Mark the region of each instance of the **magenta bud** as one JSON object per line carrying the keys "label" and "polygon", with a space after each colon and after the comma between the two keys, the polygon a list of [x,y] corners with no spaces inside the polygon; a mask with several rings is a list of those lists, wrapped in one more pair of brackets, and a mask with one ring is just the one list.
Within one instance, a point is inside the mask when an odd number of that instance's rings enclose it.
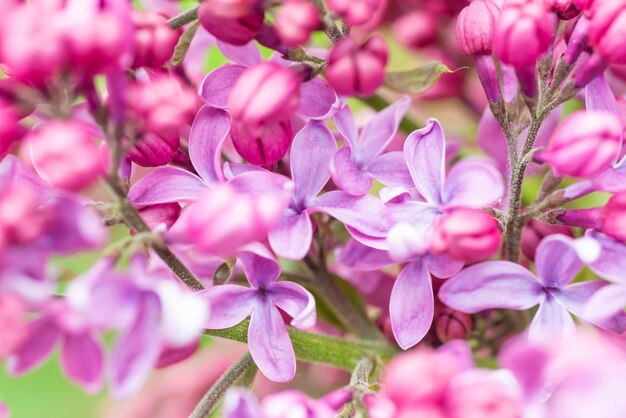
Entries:
{"label": "magenta bud", "polygon": [[244,45],[253,39],[263,24],[264,18],[264,11],[258,1],[250,0],[205,0],[200,5],[198,12],[198,18],[203,27],[217,38],[227,43],[235,45]]}
{"label": "magenta bud", "polygon": [[50,224],[53,216],[49,208],[45,206],[40,197],[35,194],[31,189],[24,187],[14,186],[3,190],[0,196],[0,254],[6,246],[27,244],[40,236]]}
{"label": "magenta bud", "polygon": [[151,229],[163,228],[167,231],[178,219],[181,213],[181,206],[177,203],[167,203],[163,204],[158,204],[145,207],[139,211],[141,217]]}
{"label": "magenta bud", "polygon": [[589,29],[589,43],[609,62],[615,64],[626,64],[626,31],[626,1],[616,0],[618,1],[606,1],[596,2]]}
{"label": "magenta bud", "polygon": [[567,46],[564,55],[565,60],[568,65],[572,65],[578,58],[583,51],[592,52],[588,45],[588,35],[590,23],[589,19],[582,14],[578,19],[567,22],[564,32],[564,36]]}
{"label": "magenta bud", "polygon": [[282,121],[280,122],[273,122],[256,125],[250,125],[234,122],[231,127],[231,136],[233,144],[237,152],[248,162],[255,165],[262,166],[272,165],[280,160],[286,153],[290,145],[293,138],[293,132],[289,121]]}
{"label": "magenta bud", "polygon": [[574,5],[580,10],[585,12],[589,12],[593,8],[594,2],[596,0],[573,0]]}
{"label": "magenta bud", "polygon": [[560,234],[573,237],[572,231],[568,226],[562,225],[554,225],[532,219],[523,227],[521,238],[521,249],[523,254],[530,260],[534,260],[537,247],[543,238],[553,234]]}
{"label": "magenta bud", "polygon": [[569,116],[555,131],[546,150],[537,153],[536,158],[540,161],[549,163],[557,175],[567,175],[577,177],[588,177],[596,175],[607,168],[617,159],[621,146],[621,136],[622,128],[619,120],[613,113],[601,111],[592,112],[584,111],[578,111]]}
{"label": "magenta bud", "polygon": [[626,192],[620,192],[612,197],[603,209],[602,214],[602,231],[606,234],[620,241],[626,241]]}
{"label": "magenta bud", "polygon": [[[8,291],[3,291],[0,295],[0,327],[3,331],[2,339],[0,339],[0,360],[6,359],[14,350],[18,348],[28,335],[28,315],[29,307],[27,303],[19,297]],[[8,412],[4,415],[0,404],[0,417],[9,417]]]}
{"label": "magenta bud", "polygon": [[470,315],[452,309],[444,306],[438,312],[435,319],[435,331],[438,339],[443,343],[457,339],[465,339],[472,330],[472,319]]}
{"label": "magenta bud", "polygon": [[499,7],[490,0],[475,0],[462,10],[458,17],[456,27],[456,33],[457,43],[462,52],[470,56],[485,55],[491,55],[493,47],[493,41],[495,28],[501,13]]}
{"label": "magenta bud", "polygon": [[458,208],[441,217],[436,225],[431,243],[431,249],[434,253],[446,255],[469,263],[487,259],[498,251],[501,241],[501,233],[497,221],[484,211],[476,209]]}
{"label": "magenta bud", "polygon": [[425,47],[433,43],[437,40],[439,23],[438,18],[432,14],[424,11],[412,11],[398,18],[393,24],[392,28],[394,37],[402,44],[409,48],[418,49]]}
{"label": "magenta bud", "polygon": [[154,12],[145,12],[133,11],[132,18],[135,28],[135,54],[132,68],[145,67],[162,67],[172,56],[181,32],[171,28],[164,15]]}
{"label": "magenta bud", "polygon": [[281,7],[276,16],[275,25],[276,30],[281,39],[288,45],[293,46],[307,43],[312,32],[320,27],[321,23],[319,10],[313,3],[306,0],[287,0]]}
{"label": "magenta bud", "polygon": [[376,13],[378,9],[382,6],[383,0],[327,0],[327,4],[330,10],[346,21],[349,25],[354,26],[362,25],[369,22]]}
{"label": "magenta bud", "polygon": [[73,191],[79,191],[95,183],[104,173],[100,150],[93,138],[88,128],[77,122],[71,121],[55,121],[46,124],[30,133],[27,139],[29,141],[31,157],[35,168],[39,175],[53,186]]}
{"label": "magenta bud", "polygon": [[553,12],[562,20],[569,20],[574,18],[580,14],[581,10],[576,6],[576,2],[573,0],[544,0],[546,5],[549,10]]}
{"label": "magenta bud", "polygon": [[494,38],[494,54],[505,63],[518,67],[526,67],[534,65],[538,58],[547,51],[554,41],[556,22],[556,17],[546,9],[545,5],[542,1],[534,0],[508,0],[502,10],[501,16],[497,23]]}
{"label": "magenta bud", "polygon": [[165,165],[172,161],[176,155],[180,144],[180,140],[178,136],[174,136],[166,138],[150,133],[146,133],[128,153],[128,157],[135,163],[144,167],[155,167]]}
{"label": "magenta bud", "polygon": [[295,72],[290,69],[271,62],[263,62],[245,70],[235,84],[229,95],[228,104],[233,120],[250,125],[254,125],[285,120],[295,113],[299,105],[299,91],[301,82]]}
{"label": "magenta bud", "polygon": [[346,96],[353,95],[367,96],[373,93],[383,84],[385,76],[385,68],[388,58],[388,50],[383,38],[378,35],[373,35],[364,43],[360,45],[351,37],[346,37],[336,43],[330,55],[326,75],[327,80],[338,93]]}
{"label": "magenta bud", "polygon": [[14,142],[22,138],[26,131],[26,129],[19,123],[22,118],[21,112],[14,106],[0,97],[0,157],[4,156]]}

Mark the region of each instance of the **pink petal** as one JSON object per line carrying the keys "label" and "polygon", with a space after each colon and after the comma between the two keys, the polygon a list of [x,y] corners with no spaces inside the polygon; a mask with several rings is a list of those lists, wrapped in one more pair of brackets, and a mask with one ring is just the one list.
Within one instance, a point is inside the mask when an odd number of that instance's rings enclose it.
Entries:
{"label": "pink petal", "polygon": [[315,300],[312,294],[298,284],[284,281],[274,283],[271,287],[271,299],[274,304],[292,317],[291,325],[297,328],[306,329],[313,327],[316,321],[316,313]]}
{"label": "pink petal", "polygon": [[402,270],[397,278],[392,291],[389,308],[392,329],[397,342],[401,348],[406,350],[421,341],[431,326],[434,314],[434,302],[431,278],[422,259],[410,263]]}
{"label": "pink petal", "polygon": [[482,115],[478,126],[477,139],[478,146],[497,163],[497,167],[501,172],[506,173],[508,165],[508,154],[507,141],[501,127],[493,115],[488,106],[484,111]]}
{"label": "pink petal", "polygon": [[256,288],[262,285],[267,287],[273,283],[279,276],[281,271],[280,266],[271,253],[263,245],[256,243],[244,246],[240,251],[238,257],[242,264],[246,276],[251,285]]}
{"label": "pink petal", "polygon": [[539,308],[528,329],[529,337],[532,341],[550,341],[574,332],[575,326],[573,319],[565,307],[555,298],[548,294],[545,299],[541,302]]}
{"label": "pink petal", "polygon": [[351,148],[357,147],[358,137],[359,139],[358,132],[354,119],[353,115],[349,106],[345,105],[340,109],[336,112],[333,119],[338,130],[342,136],[347,142],[346,144]]}
{"label": "pink petal", "polygon": [[268,238],[271,248],[278,256],[294,260],[300,260],[304,258],[310,249],[313,235],[313,230],[311,221],[308,214],[305,210],[299,214],[294,213],[292,210],[288,209],[286,215],[282,217],[277,226],[269,232]]}
{"label": "pink petal", "polygon": [[487,309],[498,308],[525,310],[539,303],[543,296],[541,286],[536,278],[530,272],[520,265],[506,261],[488,261],[468,267],[455,276],[447,280],[442,286],[438,295],[440,300],[449,307],[467,313],[476,313]]}
{"label": "pink petal", "polygon": [[378,270],[379,269],[394,264],[387,251],[383,251],[366,246],[353,239],[349,241],[344,247],[337,251],[336,257],[339,262],[345,266],[355,270],[364,271]]}
{"label": "pink petal", "polygon": [[582,317],[587,319],[592,322],[604,321],[609,318],[617,314],[623,315],[623,310],[626,305],[626,285],[620,284],[606,286],[594,293],[584,308]]}
{"label": "pink petal", "polygon": [[56,342],[61,336],[61,332],[50,316],[44,316],[28,324],[27,335],[22,341],[19,348],[7,360],[7,368],[9,372],[14,375],[20,375],[42,364],[48,357],[54,348]]}
{"label": "pink petal", "polygon": [[601,250],[600,256],[592,263],[589,266],[592,271],[603,278],[618,283],[626,283],[626,246],[625,244],[597,231],[589,230],[584,235],[593,239],[600,244]]}
{"label": "pink petal", "polygon": [[383,154],[375,159],[372,163],[367,166],[367,172],[376,179],[386,186],[391,187],[402,187],[407,189],[415,187],[414,186],[412,179],[404,158],[404,154],[400,151],[396,151]]}
{"label": "pink petal", "polygon": [[259,63],[263,60],[259,49],[254,42],[250,42],[242,46],[238,46],[230,44],[217,40],[217,45],[221,53],[227,58],[237,64],[245,67],[249,67]]}
{"label": "pink petal", "polygon": [[360,139],[358,149],[354,150],[355,161],[365,164],[368,164],[381,154],[396,134],[399,126],[411,103],[411,99],[407,96],[403,97],[378,113],[374,117],[363,129]]}
{"label": "pink petal", "polygon": [[311,80],[300,85],[300,104],[295,113],[303,117],[316,120],[325,120],[333,116],[334,111],[336,105],[339,100],[335,92],[326,80],[320,77],[316,77]]}
{"label": "pink petal", "polygon": [[414,183],[420,193],[430,204],[437,205],[442,204],[442,198],[445,170],[445,139],[442,127],[438,121],[434,119],[429,119],[426,123],[425,127],[414,132],[407,138],[404,147],[404,151],[407,165]]}
{"label": "pink petal", "polygon": [[369,174],[363,169],[358,167],[354,162],[351,149],[348,147],[344,147],[338,150],[331,162],[330,166],[330,170],[332,174],[333,180],[338,187],[347,192],[353,195],[363,195],[368,193],[372,185],[372,181]]}
{"label": "pink petal", "polygon": [[458,260],[447,257],[447,256],[431,254],[430,253],[425,256],[425,263],[429,272],[435,276],[443,279],[451,277],[458,273],[462,270],[464,264],[463,261]]}
{"label": "pink petal", "polygon": [[501,173],[491,164],[483,160],[477,159],[465,159],[454,166],[449,172],[445,182],[443,199],[446,207],[450,208],[455,207],[467,207],[480,209],[496,202],[501,199],[504,193],[504,185]]}
{"label": "pink petal", "polygon": [[137,207],[142,207],[155,204],[181,202],[188,202],[196,200],[201,194],[207,190],[207,184],[199,177],[182,168],[172,167],[162,167],[150,173],[139,180],[130,188],[128,195],[129,200]]}
{"label": "pink petal", "polygon": [[231,90],[237,80],[246,69],[246,67],[239,65],[224,65],[214,70],[205,77],[200,86],[199,91],[199,95],[206,104],[221,109],[227,108],[228,104],[228,98]]}
{"label": "pink petal", "polygon": [[192,164],[200,176],[208,183],[216,183],[224,180],[222,169],[222,162],[221,149],[224,142],[228,135],[230,128],[230,117],[226,111],[207,106],[203,106],[196,116],[192,126],[189,138],[189,154]]}
{"label": "pink petal", "polygon": [[607,111],[613,113],[617,116],[619,116],[617,105],[617,102],[614,95],[603,74],[602,74],[597,77],[587,84],[585,94],[585,103],[587,111]]}
{"label": "pink petal", "polygon": [[69,334],[64,337],[61,350],[61,361],[64,370],[70,379],[76,382],[83,387],[89,393],[94,394],[101,390],[104,367],[104,353],[101,343],[88,333],[73,335]]}
{"label": "pink petal", "polygon": [[225,285],[215,286],[203,291],[199,295],[206,300],[209,306],[210,312],[206,325],[207,329],[223,329],[232,327],[238,324],[251,314],[254,307],[256,294],[255,290],[243,286],[226,284]]}
{"label": "pink petal", "polygon": [[537,249],[535,260],[535,264],[537,275],[542,283],[546,286],[552,286],[557,287],[568,283],[573,280],[580,270],[583,268],[584,264],[578,255],[573,245],[573,239],[562,235],[555,234],[548,237],[541,241]]}

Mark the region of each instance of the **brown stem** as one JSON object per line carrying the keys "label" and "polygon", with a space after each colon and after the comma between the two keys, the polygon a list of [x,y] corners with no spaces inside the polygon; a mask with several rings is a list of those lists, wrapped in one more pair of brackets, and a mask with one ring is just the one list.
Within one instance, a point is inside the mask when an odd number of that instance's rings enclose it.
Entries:
{"label": "brown stem", "polygon": [[191,22],[195,21],[198,17],[198,13],[199,5],[189,10],[183,12],[170,19],[168,22],[171,28],[175,30],[180,28]]}

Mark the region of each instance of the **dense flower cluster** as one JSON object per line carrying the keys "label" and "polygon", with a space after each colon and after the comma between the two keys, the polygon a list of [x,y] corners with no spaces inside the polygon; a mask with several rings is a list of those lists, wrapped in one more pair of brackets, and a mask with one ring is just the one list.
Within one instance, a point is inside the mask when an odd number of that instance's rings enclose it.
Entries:
{"label": "dense flower cluster", "polygon": [[[60,366],[68,379],[92,395],[105,390],[118,402],[154,390],[151,405],[126,416],[150,416],[164,404],[171,405],[171,416],[251,418],[333,417],[414,418],[626,417],[626,370],[626,159],[623,147],[626,114],[626,0],[408,0],[204,0],[199,3],[162,0],[5,0],[0,20],[0,357],[11,375],[22,375],[48,360],[58,346]],[[187,398],[160,400],[178,389],[144,385],[155,370],[165,368],[185,385]],[[246,345],[238,361],[216,339],[231,339]],[[88,268],[74,269],[75,260],[86,250],[98,255]],[[319,363],[352,373],[350,379],[334,370],[309,368],[303,363]],[[409,55],[412,69],[395,71],[399,54]],[[213,357],[207,366],[185,367],[207,352]],[[458,129],[469,112],[478,129]],[[288,389],[277,385],[301,376],[307,381]],[[0,387],[0,418],[8,417],[8,410]],[[304,393],[327,393],[317,400]]]}

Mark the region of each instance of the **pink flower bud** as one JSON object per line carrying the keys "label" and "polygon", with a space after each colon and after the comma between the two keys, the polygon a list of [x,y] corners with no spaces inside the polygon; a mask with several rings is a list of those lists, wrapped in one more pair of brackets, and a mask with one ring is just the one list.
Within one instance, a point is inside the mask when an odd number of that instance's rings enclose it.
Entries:
{"label": "pink flower bud", "polygon": [[607,1],[597,2],[591,20],[589,31],[589,43],[609,62],[615,64],[626,64],[626,44],[623,39],[626,39],[626,1],[617,0],[615,1]]}
{"label": "pink flower bud", "polygon": [[436,224],[431,246],[431,250],[436,253],[445,254],[451,257],[469,262],[473,262],[489,258],[497,252],[501,241],[501,233],[497,221],[483,210],[459,208],[442,217]]}
{"label": "pink flower bud", "polygon": [[602,216],[602,231],[606,234],[620,241],[626,241],[626,192],[621,192],[612,197],[603,209]]}
{"label": "pink flower bud", "polygon": [[560,19],[565,20],[569,20],[574,18],[579,15],[581,11],[576,5],[574,0],[544,0],[546,5],[548,9],[556,14]]}
{"label": "pink flower bud", "polygon": [[231,136],[234,147],[241,157],[245,159],[248,163],[261,166],[266,166],[271,165],[279,161],[286,153],[293,139],[293,133],[289,121],[284,121],[280,122],[272,122],[253,126],[235,122],[231,125]]}
{"label": "pink flower bud", "polygon": [[72,121],[55,121],[46,124],[40,128],[34,130],[28,137],[33,164],[39,175],[53,186],[73,191],[79,191],[95,183],[104,172],[100,151],[98,145],[93,139],[89,130],[80,123]]}
{"label": "pink flower bud", "polygon": [[319,28],[321,24],[319,11],[314,4],[306,0],[289,0],[284,3],[276,16],[275,23],[276,30],[281,39],[287,44],[293,46],[307,43],[310,38],[311,32]]}
{"label": "pink flower bud", "polygon": [[384,39],[378,35],[373,35],[364,43],[360,45],[351,37],[346,37],[335,44],[329,58],[326,78],[338,94],[346,95],[357,95],[366,96],[371,94],[382,85],[385,77],[385,68],[388,58],[388,51]]}
{"label": "pink flower bud", "polygon": [[132,65],[133,68],[144,67],[160,67],[168,61],[172,56],[176,45],[180,36],[180,31],[173,30],[168,23],[166,17],[158,13],[152,12],[148,12],[142,13],[134,10],[132,17],[135,27],[135,54],[134,61]]}
{"label": "pink flower bud", "polygon": [[299,98],[300,80],[292,70],[270,62],[264,62],[246,69],[238,79],[229,95],[228,104],[233,120],[250,125],[256,125],[267,122],[284,121],[294,114],[299,104]]}
{"label": "pink flower bud", "polygon": [[362,25],[369,22],[383,2],[380,0],[327,0],[327,3],[330,10],[343,19],[350,25],[353,26]]}
{"label": "pink flower bud", "polygon": [[135,83],[129,86],[127,95],[128,117],[135,125],[136,129],[153,133],[164,138],[178,137],[180,129],[191,124],[199,103],[197,95],[194,89],[184,84],[177,76],[160,76],[147,83]]}
{"label": "pink flower bud", "polygon": [[493,46],[494,31],[497,23],[500,17],[500,8],[490,0],[475,0],[462,10],[458,17],[456,28],[456,36],[458,45],[462,52],[468,55],[474,56],[479,55],[491,55]]}
{"label": "pink flower bud", "polygon": [[539,152],[535,157],[540,161],[549,163],[557,175],[568,175],[578,177],[589,177],[597,174],[607,168],[617,159],[621,146],[621,136],[622,128],[620,122],[616,116],[610,112],[596,111],[598,112],[578,111],[569,116],[555,131],[546,150]]}
{"label": "pink flower bud", "polygon": [[498,22],[494,36],[494,52],[503,62],[518,67],[526,67],[534,65],[537,60],[553,43],[556,25],[555,18],[546,8],[544,2],[537,0],[509,0],[505,4]]}
{"label": "pink flower bud", "polygon": [[142,218],[151,229],[163,227],[168,229],[174,224],[181,214],[181,206],[177,203],[167,203],[165,204],[161,204],[153,205],[142,208],[139,212]]}
{"label": "pink flower bud", "polygon": [[470,315],[460,312],[444,306],[438,311],[435,321],[435,331],[438,339],[443,343],[456,339],[465,339],[472,329],[472,320]]}
{"label": "pink flower bud", "polygon": [[168,138],[164,138],[151,133],[146,133],[128,153],[128,157],[137,164],[144,167],[153,167],[162,166],[172,161],[178,151],[180,140],[178,136],[173,136]]}
{"label": "pink flower bud", "polygon": [[409,48],[420,49],[433,43],[437,40],[439,21],[435,15],[422,11],[413,11],[397,19],[393,24],[393,34],[398,41]]}
{"label": "pink flower bud", "polygon": [[198,11],[198,18],[204,28],[220,40],[235,45],[244,45],[253,39],[263,24],[264,16],[264,11],[258,1],[250,0],[206,0],[202,2]]}
{"label": "pink flower bud", "polygon": [[563,225],[554,225],[532,219],[523,227],[521,238],[521,249],[523,254],[530,260],[534,260],[537,247],[543,238],[553,234],[560,234],[573,237],[573,234],[570,227]]}

